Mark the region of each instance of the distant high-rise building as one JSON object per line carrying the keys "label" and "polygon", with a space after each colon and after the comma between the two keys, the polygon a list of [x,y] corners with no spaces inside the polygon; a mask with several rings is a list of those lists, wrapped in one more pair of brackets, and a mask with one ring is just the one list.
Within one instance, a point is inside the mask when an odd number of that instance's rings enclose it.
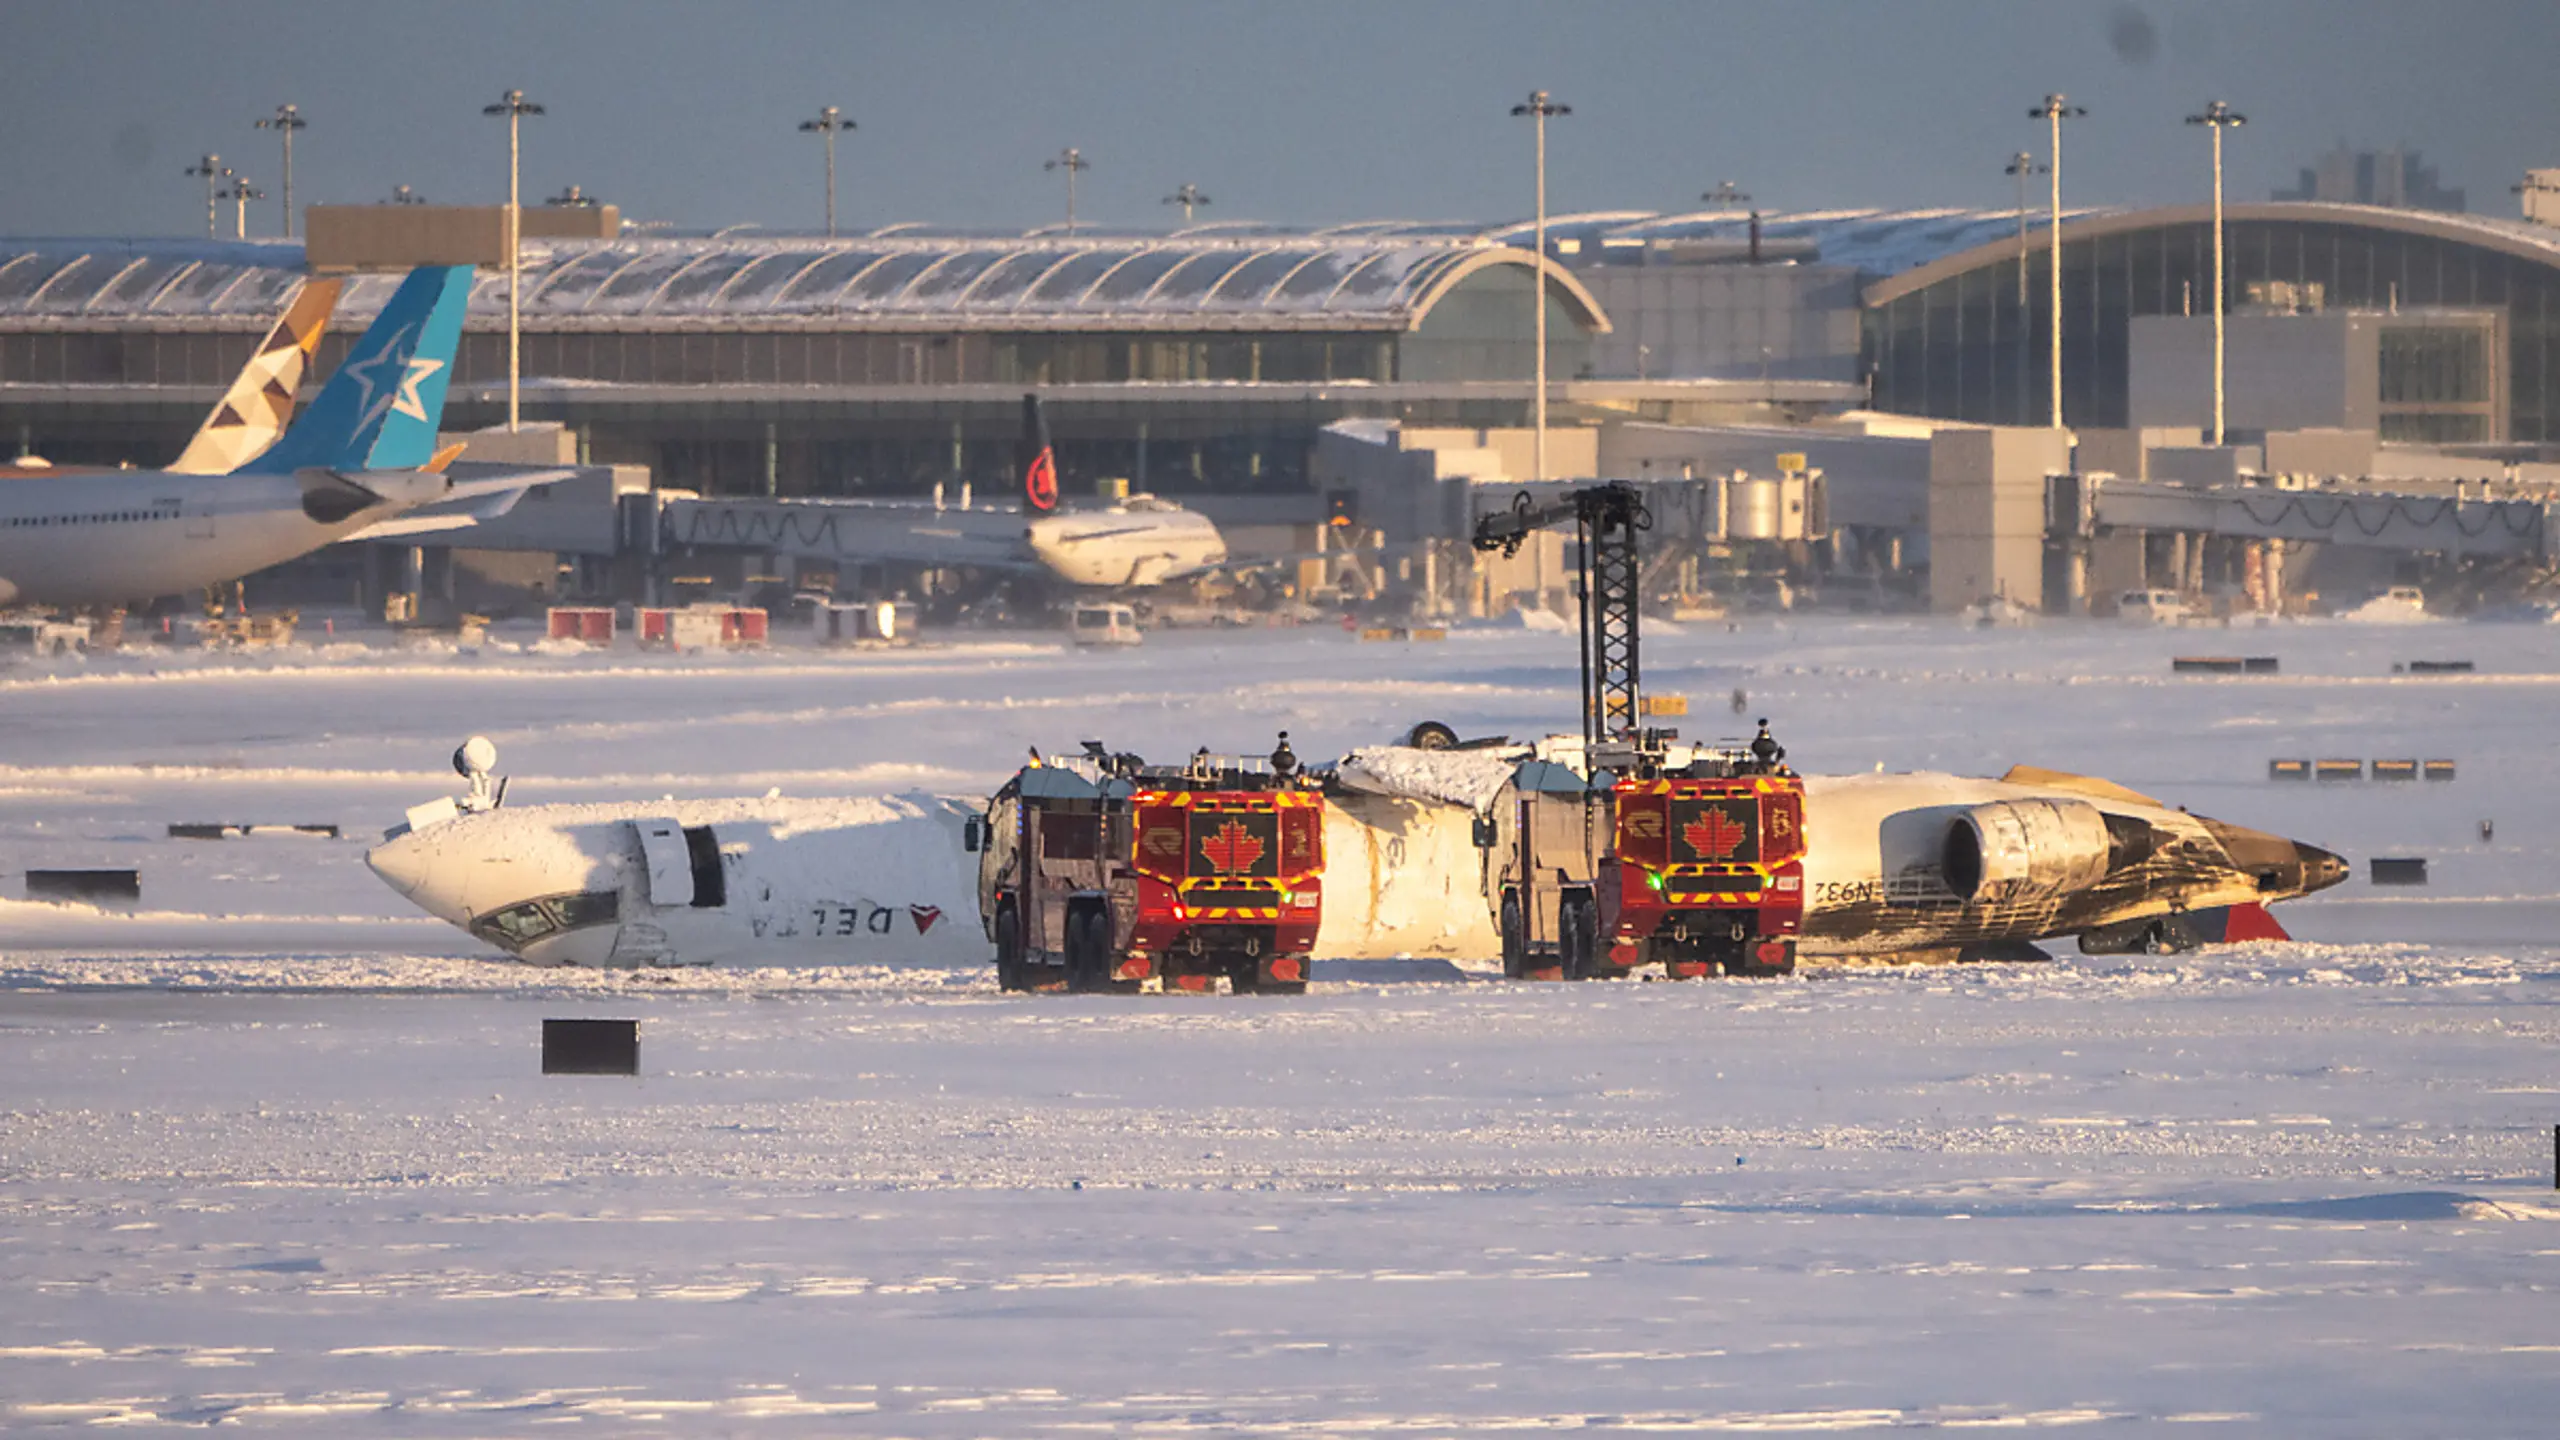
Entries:
{"label": "distant high-rise building", "polygon": [[2513,188],[2521,198],[2521,214],[2527,220],[2546,225],[2560,226],[2560,169],[2528,169],[2523,182]]}
{"label": "distant high-rise building", "polygon": [[2308,201],[2346,203],[2459,213],[2467,210],[2463,189],[2440,187],[2436,168],[2424,165],[2415,150],[2351,151],[2343,145],[2318,159],[2316,166],[2300,170],[2300,184],[2292,190],[2276,190],[2271,198],[2277,201]]}

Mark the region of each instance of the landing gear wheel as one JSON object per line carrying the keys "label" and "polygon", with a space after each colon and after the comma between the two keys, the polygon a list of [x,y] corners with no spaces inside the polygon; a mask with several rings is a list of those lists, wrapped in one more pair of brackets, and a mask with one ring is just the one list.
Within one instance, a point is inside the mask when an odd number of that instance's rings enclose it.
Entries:
{"label": "landing gear wheel", "polygon": [[1033,988],[1024,972],[1018,910],[1011,900],[999,902],[994,923],[996,934],[996,968],[1000,992],[1021,992]]}
{"label": "landing gear wheel", "polygon": [[1520,900],[1516,891],[1506,891],[1501,900],[1499,924],[1503,971],[1506,979],[1523,979],[1527,971],[1527,963],[1524,919]]}
{"label": "landing gear wheel", "polygon": [[1412,748],[1429,751],[1442,751],[1457,748],[1460,739],[1451,727],[1441,722],[1427,720],[1418,723],[1408,732],[1407,743]]}

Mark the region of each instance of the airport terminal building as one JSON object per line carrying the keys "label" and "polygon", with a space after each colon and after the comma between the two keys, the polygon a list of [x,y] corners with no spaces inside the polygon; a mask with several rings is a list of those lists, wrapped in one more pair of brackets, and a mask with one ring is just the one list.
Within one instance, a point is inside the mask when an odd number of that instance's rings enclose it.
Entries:
{"label": "airport terminal building", "polygon": [[[900,227],[842,238],[529,238],[523,280],[523,414],[574,429],[584,459],[648,467],[661,486],[737,495],[903,495],[1011,485],[1022,393],[1044,393],[1070,492],[1099,480],[1250,509],[1312,494],[1311,456],[1327,424],[1385,418],[1425,427],[1506,428],[1528,423],[1537,265],[1528,227],[1381,222],[1307,230],[1224,223],[1163,234],[971,234]],[[1788,423],[1857,408],[1976,423],[2041,424],[2047,412],[2047,238],[2041,215],[1972,209],[1744,214],[1728,208],[1685,215],[1615,212],[1551,218],[1545,284],[1553,422]],[[2370,413],[2382,438],[2441,443],[2560,443],[2560,228],[2480,217],[2304,201],[2231,207],[2227,301],[2263,317],[2354,314],[2337,423]],[[318,255],[293,242],[0,241],[0,445],[64,462],[154,464],[174,455]],[[2210,312],[2208,212],[2180,208],[2068,214],[2062,241],[2064,417],[2072,427],[2194,424],[2210,393],[2145,397],[2133,381],[2137,322]],[[447,427],[468,430],[504,420],[506,275],[491,269],[475,287]],[[390,275],[359,274],[343,299],[323,370],[393,287]]]}

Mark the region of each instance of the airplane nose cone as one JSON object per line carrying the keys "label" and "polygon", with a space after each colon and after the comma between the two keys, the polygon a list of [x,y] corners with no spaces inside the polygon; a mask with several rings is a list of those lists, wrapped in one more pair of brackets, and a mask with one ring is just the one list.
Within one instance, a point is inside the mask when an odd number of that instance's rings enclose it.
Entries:
{"label": "airplane nose cone", "polygon": [[436,850],[417,832],[406,832],[368,850],[365,862],[383,881],[426,911],[456,925],[466,925],[471,917],[458,896],[439,880]]}
{"label": "airplane nose cone", "polygon": [[2295,842],[2302,892],[2306,894],[2333,887],[2349,877],[2349,864],[2343,857],[2315,846]]}

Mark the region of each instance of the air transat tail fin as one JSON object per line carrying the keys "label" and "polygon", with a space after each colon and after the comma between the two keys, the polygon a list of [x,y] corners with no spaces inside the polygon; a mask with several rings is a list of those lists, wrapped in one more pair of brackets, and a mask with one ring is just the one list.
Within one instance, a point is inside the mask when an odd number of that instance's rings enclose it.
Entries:
{"label": "air transat tail fin", "polygon": [[238,469],[274,445],[290,424],[310,360],[326,331],[343,282],[332,278],[307,281],[177,460],[166,468],[174,474],[222,474]]}
{"label": "air transat tail fin", "polygon": [[350,471],[414,470],[431,461],[473,275],[470,265],[413,269],[313,402],[266,454],[243,468],[262,473],[288,473],[308,467]]}
{"label": "air transat tail fin", "polygon": [[1039,396],[1035,392],[1024,395],[1024,430],[1022,444],[1024,452],[1024,500],[1029,511],[1046,512],[1055,510],[1059,496],[1055,457]]}

